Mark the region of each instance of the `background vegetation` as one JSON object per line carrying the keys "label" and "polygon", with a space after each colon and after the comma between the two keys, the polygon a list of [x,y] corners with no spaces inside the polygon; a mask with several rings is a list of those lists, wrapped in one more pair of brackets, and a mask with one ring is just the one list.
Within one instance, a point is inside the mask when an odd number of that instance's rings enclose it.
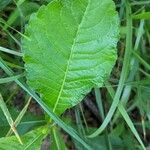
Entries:
{"label": "background vegetation", "polygon": [[[109,80],[105,83],[103,87],[99,89],[95,89],[77,106],[65,112],[62,116],[62,120],[69,126],[71,126],[77,130],[81,138],[85,140],[87,144],[96,150],[107,149],[111,150],[116,149],[120,150],[123,149],[127,150],[146,149],[144,148],[150,149],[149,144],[150,146],[150,0],[132,0],[125,2],[127,0],[115,0],[117,10],[119,14],[121,27],[120,32],[120,40],[118,43],[118,59]],[[34,94],[28,91],[27,87],[19,82],[19,78],[25,81],[24,65],[21,54],[22,50],[21,43],[21,38],[23,35],[25,26],[29,19],[30,15],[38,10],[41,5],[48,4],[49,0],[0,0],[0,80],[0,87],[1,97],[0,107],[2,108],[0,111],[0,137],[10,136],[14,132],[20,141],[19,135],[23,135],[29,131],[37,127],[45,124],[44,110],[36,103]],[[77,141],[78,137],[74,139],[67,133],[61,129],[61,137],[56,129],[56,136],[49,134],[45,139],[41,147],[44,150],[54,146],[51,139],[55,139],[62,147],[61,149],[69,148],[67,149],[84,149],[84,147]],[[100,136],[98,134],[102,128],[97,130],[103,121],[103,127],[105,127],[108,120],[109,124]],[[0,138],[0,143],[6,144],[10,139]],[[61,120],[57,120],[56,116],[52,117],[59,122],[56,122],[63,127],[69,132],[67,128],[61,124]],[[89,139],[84,136],[94,132],[92,139]],[[39,133],[35,129],[33,134],[36,138]],[[29,139],[30,135],[25,135],[24,139]],[[113,116],[114,107],[117,107],[117,110]],[[107,117],[106,116],[111,107],[111,111]],[[17,127],[17,131],[14,127],[14,122]],[[61,138],[64,139],[66,146],[64,144]],[[42,137],[39,141],[43,140],[43,135]],[[113,108],[111,106],[113,101]],[[32,95],[34,99],[31,98]],[[1,100],[3,99],[5,103]]]}

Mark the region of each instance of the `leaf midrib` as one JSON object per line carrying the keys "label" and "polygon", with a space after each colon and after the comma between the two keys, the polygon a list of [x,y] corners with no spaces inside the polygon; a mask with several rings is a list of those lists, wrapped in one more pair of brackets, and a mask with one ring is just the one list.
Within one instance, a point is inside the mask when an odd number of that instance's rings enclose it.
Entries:
{"label": "leaf midrib", "polygon": [[63,91],[64,87],[68,72],[71,60],[73,53],[74,48],[76,43],[77,37],[78,39],[78,34],[82,25],[84,18],[85,17],[89,6],[90,0],[88,0],[88,4],[87,5],[84,13],[80,23],[78,26],[75,36],[74,40],[73,41],[73,46],[72,44],[71,50],[68,61],[65,73],[61,88],[59,93],[55,104],[53,110],[54,113],[56,109],[59,102],[59,100]]}

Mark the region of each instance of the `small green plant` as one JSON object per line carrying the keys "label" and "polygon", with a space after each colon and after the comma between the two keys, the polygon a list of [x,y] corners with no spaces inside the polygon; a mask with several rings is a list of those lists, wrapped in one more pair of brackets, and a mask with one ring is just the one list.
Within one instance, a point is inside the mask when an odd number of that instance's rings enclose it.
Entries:
{"label": "small green plant", "polygon": [[[147,1],[133,2],[125,1],[117,2],[117,12],[115,3],[111,0],[43,0],[38,2],[21,0],[7,1],[0,0],[0,12],[10,4],[15,4],[17,7],[6,21],[0,15],[0,25],[3,37],[6,31],[12,49],[17,46],[22,50],[19,52],[6,48],[1,43],[6,43],[5,38],[0,41],[0,66],[3,69],[2,74],[7,75],[0,79],[0,84],[6,84],[1,88],[0,101],[0,127],[2,131],[0,134],[0,149],[9,150],[30,150],[41,149],[44,139],[50,139],[49,143],[52,150],[64,150],[71,149],[69,143],[74,145],[73,149],[84,150],[94,150],[133,149],[137,148],[146,150],[142,137],[146,140],[146,129],[149,123],[143,121],[146,114],[149,121],[148,101],[140,101],[147,98],[149,91],[141,88],[139,84],[145,85],[149,80],[150,74],[146,71],[150,69],[148,62],[143,59],[137,51],[144,32],[144,19],[149,19],[149,12],[144,12],[146,8],[142,7],[142,13],[138,14],[139,10],[132,15],[132,6],[137,5],[145,5],[150,3]],[[91,109],[100,121],[101,125],[98,127],[89,127],[87,121],[89,116],[84,116],[82,101],[89,93],[95,96],[96,101],[90,105]],[[26,92],[25,96],[21,96],[25,99],[25,104],[19,113],[11,102],[12,97],[19,92],[20,87]],[[134,108],[138,108],[142,117],[142,131],[138,130],[144,135],[139,135],[135,127],[138,127],[138,123],[134,124],[129,115]],[[27,108],[30,108],[32,98],[37,102],[43,111],[41,116],[36,116],[28,112]],[[115,92],[116,84],[110,84],[109,77],[117,61],[117,73],[119,80],[113,82],[118,84]],[[131,83],[135,79],[140,80],[141,74],[135,75],[138,69],[146,76],[146,80],[137,81],[135,84],[137,91]],[[74,114],[71,118],[62,115],[64,112],[74,106]],[[136,31],[133,28],[133,19],[137,20],[141,19]],[[7,83],[15,81],[16,84],[8,88]],[[117,44],[120,36],[121,37],[119,49],[117,54]],[[134,33],[136,35],[134,48],[132,45],[133,37]],[[150,36],[147,27],[146,34],[148,41]],[[105,91],[102,92],[98,89],[105,86]],[[65,135],[67,133],[71,138],[66,140]],[[133,104],[126,110],[127,103]],[[107,101],[103,106],[103,96]],[[142,50],[148,49],[141,44]],[[17,31],[19,26],[22,32]],[[130,129],[125,129],[127,124]],[[110,128],[106,127],[110,122]],[[7,98],[8,93],[12,94]],[[123,27],[120,28],[120,22]],[[136,102],[132,103],[135,98]],[[66,132],[62,133],[62,129]],[[10,33],[9,29],[13,30]]]}
{"label": "small green plant", "polygon": [[34,90],[38,92],[45,103],[58,115],[62,114],[66,109],[72,107],[80,102],[91,89],[95,87],[101,87],[111,71],[116,61],[116,46],[118,39],[118,28],[119,24],[117,12],[115,10],[115,5],[111,0],[101,1],[71,1],[73,0],[65,1],[53,1],[47,6],[42,6],[37,13],[32,15],[28,26],[26,27],[25,38],[23,38],[23,45],[25,66],[27,73],[27,82]]}

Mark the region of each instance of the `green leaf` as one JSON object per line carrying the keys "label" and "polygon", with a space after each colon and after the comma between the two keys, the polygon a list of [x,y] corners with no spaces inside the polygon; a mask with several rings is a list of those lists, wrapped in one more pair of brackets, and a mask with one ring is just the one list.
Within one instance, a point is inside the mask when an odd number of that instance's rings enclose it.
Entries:
{"label": "green leaf", "polygon": [[21,137],[22,141],[23,141],[23,145],[20,144],[15,136],[8,137],[2,138],[0,138],[0,149],[5,150],[10,150],[8,149],[15,150],[40,150],[40,146],[43,138],[45,137],[45,132],[47,131],[43,131],[46,129],[41,128],[37,128],[39,129],[33,130],[30,132]]}
{"label": "green leaf", "polygon": [[51,142],[52,140],[51,145],[51,149],[54,150],[67,150],[67,148],[64,142],[64,139],[63,139],[61,134],[58,128],[54,126],[52,129],[51,134]]}
{"label": "green leaf", "polygon": [[133,19],[146,19],[144,20],[149,19],[150,19],[150,12],[142,12],[142,13],[135,15],[132,16]]}
{"label": "green leaf", "polygon": [[110,73],[115,63],[117,55],[116,54],[116,46],[118,39],[118,16],[115,10],[115,6],[112,0],[104,0],[106,1],[98,0],[63,0],[59,1],[52,1],[48,6],[42,6],[38,12],[32,16],[24,34],[29,38],[23,38],[23,47],[25,54],[24,59],[27,72],[27,77],[28,83],[35,91],[39,93],[44,101],[55,113],[59,115],[65,111],[68,108],[72,107],[81,101],[87,93],[89,93],[93,87],[101,87],[104,81]]}

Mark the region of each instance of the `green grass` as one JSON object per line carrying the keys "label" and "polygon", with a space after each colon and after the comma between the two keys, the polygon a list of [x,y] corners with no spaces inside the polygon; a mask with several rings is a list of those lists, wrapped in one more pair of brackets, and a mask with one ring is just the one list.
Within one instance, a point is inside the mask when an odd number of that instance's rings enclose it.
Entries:
{"label": "green grass", "polygon": [[[26,84],[24,64],[22,59],[23,53],[21,45],[21,37],[29,38],[24,36],[25,25],[29,18],[28,15],[34,12],[29,10],[33,9],[33,5],[28,5],[28,7],[32,7],[26,11],[23,11],[26,5],[26,1],[22,0],[10,2],[6,1],[7,5],[0,5],[0,68],[0,92],[2,96],[0,98],[0,105],[2,112],[0,110],[0,124],[4,124],[4,120],[9,123],[10,128],[4,129],[0,125],[1,130],[6,130],[5,134],[0,133],[0,137],[10,136],[13,132],[21,143],[20,133],[24,134],[38,126],[34,125],[32,126],[27,125],[25,133],[19,126],[24,118],[28,122],[28,118],[25,117],[28,112],[33,117],[34,115],[29,111],[31,108],[31,102],[37,101],[39,109],[42,109],[44,113],[41,115],[47,114],[45,120],[50,117],[54,122],[52,126],[48,124],[50,134],[52,129],[54,136],[56,147],[60,147],[62,141],[57,137],[55,128],[52,127],[57,125],[57,126],[66,132],[61,132],[61,136],[69,135],[70,138],[64,141],[67,146],[74,145],[72,149],[98,149],[112,150],[117,149],[121,150],[125,149],[130,150],[142,149],[145,150],[150,148],[150,141],[149,137],[150,127],[150,18],[149,14],[150,10],[150,0],[143,1],[139,0],[135,1],[123,0],[115,1],[120,20],[121,29],[120,34],[120,40],[118,43],[118,59],[110,77],[101,89],[95,88],[85,100],[90,102],[88,108],[84,101],[74,108],[67,110],[68,115],[64,114],[63,116],[59,117],[55,114],[53,112],[31,88]],[[21,109],[17,109],[17,104],[14,104],[16,98],[19,94],[20,90],[23,94],[21,100],[23,99],[25,102],[21,101],[22,105]],[[47,4],[48,0],[43,0],[39,1],[33,0],[32,2],[36,4],[35,6],[39,7],[43,4]],[[20,112],[17,116],[13,116],[12,110]],[[92,106],[96,106],[97,116],[93,112],[95,107]]]}

